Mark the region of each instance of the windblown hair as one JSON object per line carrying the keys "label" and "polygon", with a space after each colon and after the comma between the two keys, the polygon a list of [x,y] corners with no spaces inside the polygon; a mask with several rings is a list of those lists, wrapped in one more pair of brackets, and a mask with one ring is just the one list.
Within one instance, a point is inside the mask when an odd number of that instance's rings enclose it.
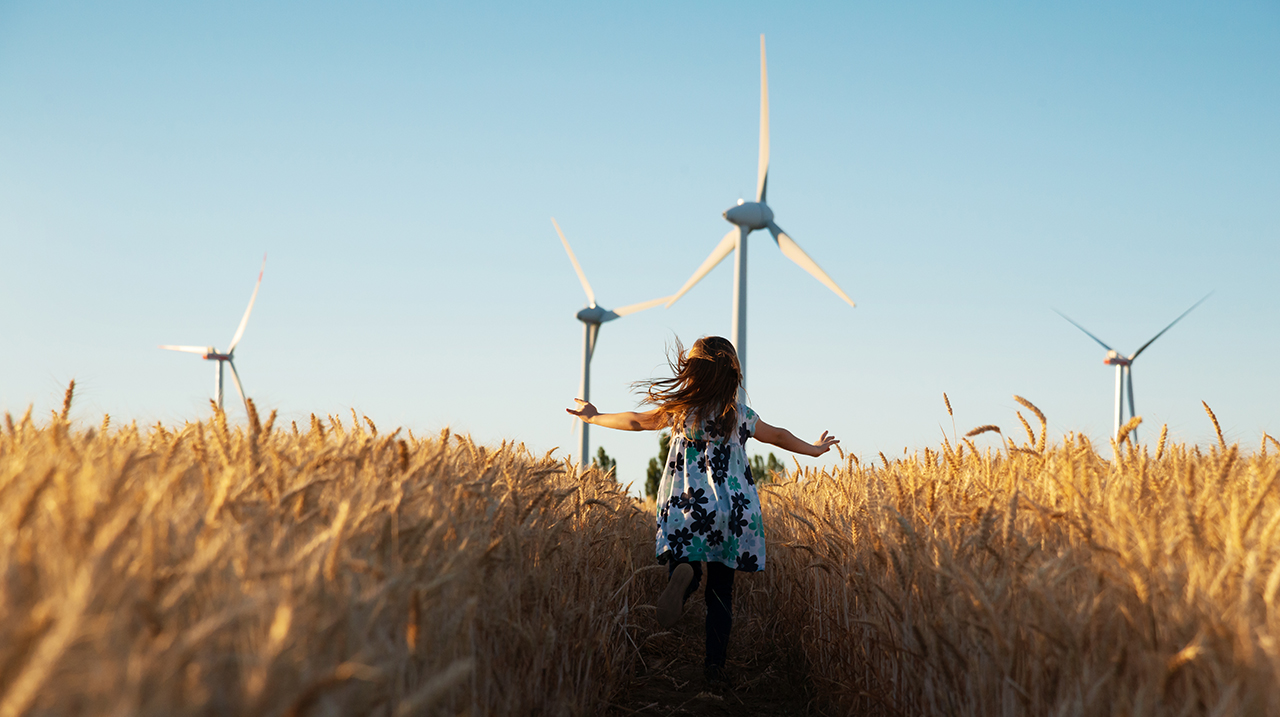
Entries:
{"label": "windblown hair", "polygon": [[673,357],[668,356],[668,362],[674,377],[636,382],[633,386],[646,392],[641,403],[656,406],[669,426],[682,427],[692,418],[695,426],[709,419],[719,420],[726,431],[736,423],[737,396],[742,376],[736,350],[730,341],[722,337],[710,336],[699,338],[687,352],[676,337]]}

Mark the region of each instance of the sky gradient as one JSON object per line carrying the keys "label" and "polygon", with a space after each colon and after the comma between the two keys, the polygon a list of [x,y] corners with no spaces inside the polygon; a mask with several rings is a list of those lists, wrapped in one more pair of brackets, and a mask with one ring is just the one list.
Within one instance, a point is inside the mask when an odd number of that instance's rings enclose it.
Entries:
{"label": "sky gradient", "polygon": [[[768,39],[772,159],[768,198],[779,223],[859,305],[852,309],[780,254],[766,232],[750,237],[749,392],[762,418],[811,439],[828,429],[862,457],[932,446],[951,430],[941,393],[950,394],[959,431],[991,422],[1018,436],[1016,392],[1047,413],[1052,436],[1079,430],[1104,441],[1110,430],[1114,375],[1100,347],[1053,312],[1060,309],[1116,348],[1130,353],[1208,291],[1216,293],[1135,363],[1136,402],[1147,441],[1167,422],[1174,439],[1208,443],[1214,434],[1199,401],[1212,405],[1229,437],[1256,448],[1263,432],[1279,433],[1280,283],[1280,8],[1273,3],[1205,4],[853,4],[519,4],[121,3],[0,3],[0,407],[48,415],[72,377],[78,382],[74,419],[177,423],[207,415],[213,364],[156,348],[161,343],[227,345],[247,302],[263,252],[269,253],[261,294],[236,359],[249,396],[286,421],[355,410],[420,435],[449,426],[487,443],[515,438],[538,452],[575,446],[565,412],[579,383],[583,294],[549,219],[559,220],[602,304],[610,308],[674,293],[730,227],[719,214],[755,189],[760,33]],[[729,331],[732,266],[727,260],[678,303],[605,324],[593,363],[593,400],[605,411],[634,407],[630,383],[665,371],[665,346]],[[595,429],[592,440],[618,458],[620,480],[640,484],[657,438]]]}

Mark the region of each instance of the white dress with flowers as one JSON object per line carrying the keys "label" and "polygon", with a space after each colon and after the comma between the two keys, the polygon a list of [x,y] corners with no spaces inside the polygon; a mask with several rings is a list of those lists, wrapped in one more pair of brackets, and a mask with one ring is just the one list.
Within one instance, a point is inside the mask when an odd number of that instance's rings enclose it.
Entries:
{"label": "white dress with flowers", "polygon": [[674,427],[666,464],[657,493],[657,518],[656,551],[659,562],[665,563],[671,560],[720,562],[729,567],[748,572],[763,570],[765,562],[765,541],[760,504],[745,447],[747,439],[755,434],[758,415],[740,402],[737,407],[735,428],[726,433],[716,420],[706,420],[699,426]]}

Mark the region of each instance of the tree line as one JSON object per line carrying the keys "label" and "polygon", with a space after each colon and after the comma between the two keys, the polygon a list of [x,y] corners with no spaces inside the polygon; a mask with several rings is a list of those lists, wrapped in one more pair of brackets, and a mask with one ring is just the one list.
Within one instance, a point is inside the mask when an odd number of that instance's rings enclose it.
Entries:
{"label": "tree line", "polygon": [[[646,474],[645,495],[651,499],[656,496],[665,464],[670,451],[671,431],[663,430],[658,435],[658,454],[649,460]],[[766,483],[785,473],[785,465],[771,451],[767,456],[753,455],[750,459],[751,472],[757,484]],[[617,479],[616,468],[617,460],[609,456],[602,445],[591,463],[604,472],[615,471],[615,479]]]}

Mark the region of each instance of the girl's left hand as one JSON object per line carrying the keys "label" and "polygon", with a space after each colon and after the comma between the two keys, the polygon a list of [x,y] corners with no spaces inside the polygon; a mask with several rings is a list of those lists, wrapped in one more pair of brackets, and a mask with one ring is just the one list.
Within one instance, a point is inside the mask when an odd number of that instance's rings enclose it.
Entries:
{"label": "girl's left hand", "polygon": [[567,408],[566,411],[572,415],[577,416],[585,422],[589,423],[590,419],[600,414],[594,405],[587,401],[575,397],[574,401],[579,404],[578,410]]}
{"label": "girl's left hand", "polygon": [[828,432],[824,431],[820,438],[812,444],[816,450],[814,457],[819,456],[827,452],[833,446],[839,443],[839,440],[833,436],[829,436]]}

